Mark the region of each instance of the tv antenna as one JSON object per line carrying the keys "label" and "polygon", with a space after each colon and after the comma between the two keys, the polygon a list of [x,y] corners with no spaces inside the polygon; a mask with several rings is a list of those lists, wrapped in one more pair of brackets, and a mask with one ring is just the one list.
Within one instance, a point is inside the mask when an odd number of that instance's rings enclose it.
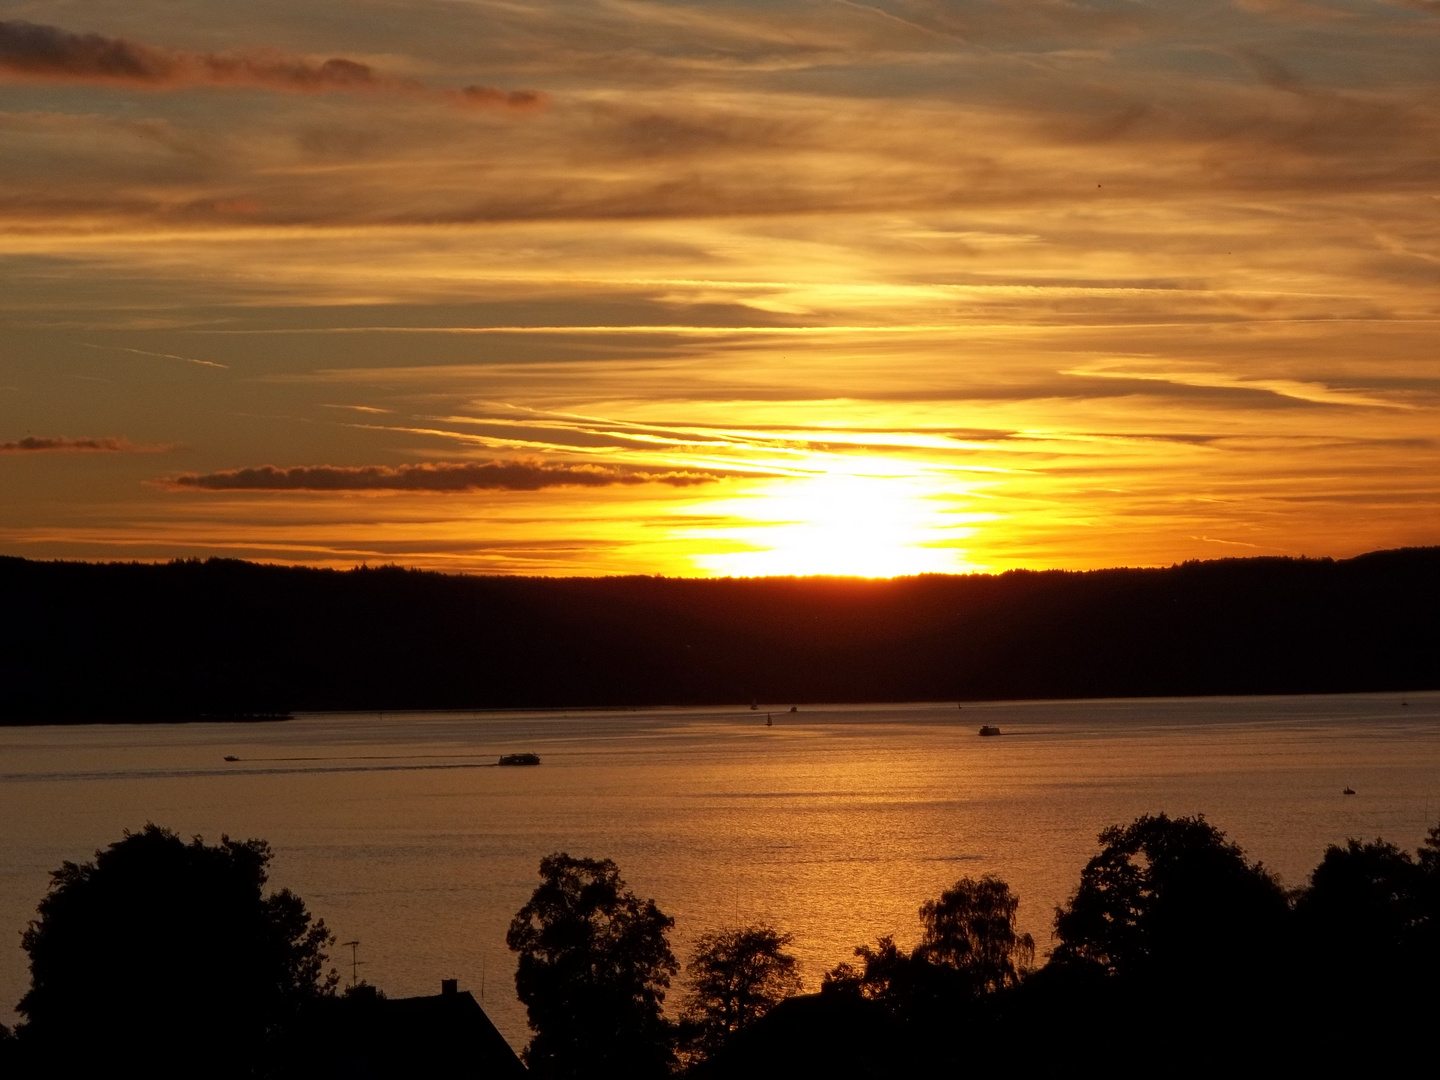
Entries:
{"label": "tv antenna", "polygon": [[351,941],[341,943],[342,947],[349,947],[352,951],[352,980],[350,986],[353,988],[358,985],[358,967],[360,963],[358,960],[358,947],[360,943],[357,939]]}

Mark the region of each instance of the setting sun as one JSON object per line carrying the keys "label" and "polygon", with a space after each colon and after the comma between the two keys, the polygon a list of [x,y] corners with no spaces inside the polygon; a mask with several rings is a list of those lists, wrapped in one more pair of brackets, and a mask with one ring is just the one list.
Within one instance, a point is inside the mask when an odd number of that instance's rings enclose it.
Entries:
{"label": "setting sun", "polygon": [[987,515],[962,513],[945,505],[957,495],[919,477],[828,472],[811,477],[771,481],[742,497],[693,507],[698,514],[729,514],[745,523],[726,528],[690,530],[690,536],[726,542],[735,549],[694,556],[695,565],[708,572],[737,576],[822,574],[879,577],[926,573],[952,573],[980,569],[967,561],[961,542],[975,531],[971,523]]}

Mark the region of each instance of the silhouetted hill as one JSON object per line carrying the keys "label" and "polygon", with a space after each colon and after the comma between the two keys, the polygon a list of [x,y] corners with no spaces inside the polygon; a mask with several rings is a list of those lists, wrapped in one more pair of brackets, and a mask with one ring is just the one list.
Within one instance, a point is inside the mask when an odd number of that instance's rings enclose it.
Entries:
{"label": "silhouetted hill", "polygon": [[1376,552],[1348,560],[1264,558],[1194,562],[1163,569],[917,577],[891,580],[464,577],[388,568],[342,572],[215,560],[146,565],[0,560],[0,716],[14,720],[155,718],[278,710],[445,708],[905,700],[1331,692],[1440,688],[1440,547]]}

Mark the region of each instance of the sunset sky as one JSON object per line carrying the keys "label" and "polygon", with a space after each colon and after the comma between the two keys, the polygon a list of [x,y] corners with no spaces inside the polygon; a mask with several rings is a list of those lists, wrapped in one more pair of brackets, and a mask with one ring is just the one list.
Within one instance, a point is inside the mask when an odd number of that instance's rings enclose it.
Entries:
{"label": "sunset sky", "polygon": [[347,567],[364,562],[500,573],[865,574],[1158,564],[1241,554],[1350,555],[1375,548],[1440,543],[1440,0],[704,0],[28,0],[0,0],[0,553],[42,558],[233,557]]}

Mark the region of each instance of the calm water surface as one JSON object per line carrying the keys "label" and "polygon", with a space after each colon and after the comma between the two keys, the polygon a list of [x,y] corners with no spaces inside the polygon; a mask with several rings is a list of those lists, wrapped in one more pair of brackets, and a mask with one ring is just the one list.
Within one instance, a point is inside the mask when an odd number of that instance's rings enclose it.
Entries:
{"label": "calm water surface", "polygon": [[[1290,884],[1300,884],[1329,842],[1379,835],[1413,848],[1440,813],[1440,694],[975,704],[804,707],[763,727],[764,711],[656,710],[635,712],[315,715],[280,724],[0,729],[0,1017],[23,994],[28,978],[18,939],[53,870],[152,820],[187,835],[266,837],[276,850],[272,882],[294,888],[343,940],[360,939],[361,974],[394,996],[437,992],[441,977],[459,977],[517,1047],[528,1037],[503,936],[509,919],[534,888],[540,856],[555,851],[616,859],[633,888],[676,918],[675,951],[683,958],[694,935],[723,925],[762,920],[793,932],[809,986],[857,945],[886,933],[913,942],[919,905],[961,876],[997,872],[1019,891],[1022,921],[1044,946],[1053,907],[1072,890],[1101,828],[1148,811],[1203,813]],[[524,750],[543,755],[540,768],[488,768],[499,754]],[[975,731],[988,722],[1004,729],[1002,738],[980,739]],[[225,963],[225,942],[216,941],[215,963]]]}

